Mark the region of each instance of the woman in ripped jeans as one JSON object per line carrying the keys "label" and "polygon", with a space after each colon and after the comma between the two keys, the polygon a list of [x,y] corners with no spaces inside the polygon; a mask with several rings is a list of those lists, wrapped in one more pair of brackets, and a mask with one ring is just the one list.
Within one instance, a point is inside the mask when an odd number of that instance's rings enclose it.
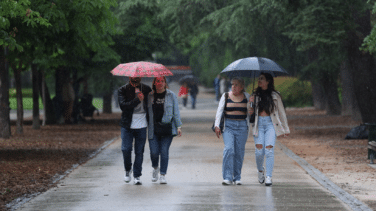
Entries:
{"label": "woman in ripped jeans", "polygon": [[[274,87],[274,80],[271,74],[267,73],[261,73],[258,79],[258,87],[255,92],[250,98],[250,102],[256,102],[255,109],[251,108],[251,114],[255,111],[255,121],[253,124],[253,132],[256,149],[255,148],[255,153],[258,172],[258,179],[261,184],[265,183],[266,187],[272,185],[272,174],[274,166],[274,148],[276,140],[276,137],[287,137],[290,132],[287,121],[284,107],[279,92],[276,91]],[[266,179],[265,176],[264,157],[266,157]]]}

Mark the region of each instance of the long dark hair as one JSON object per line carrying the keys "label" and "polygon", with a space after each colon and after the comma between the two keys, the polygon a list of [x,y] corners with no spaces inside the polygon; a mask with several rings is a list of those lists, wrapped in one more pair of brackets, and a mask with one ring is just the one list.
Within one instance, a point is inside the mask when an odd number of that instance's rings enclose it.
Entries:
{"label": "long dark hair", "polygon": [[[153,80],[152,84],[152,88],[154,92],[155,95],[156,91],[155,82],[158,77],[155,77]],[[166,77],[164,76],[159,76],[162,77],[164,79],[166,86],[165,84],[165,89],[169,88],[168,87],[167,80],[166,82]]]}
{"label": "long dark hair", "polygon": [[268,73],[261,73],[260,75],[266,76],[265,77],[267,82],[269,82],[268,85],[267,90],[262,90],[261,86],[257,88],[255,93],[256,93],[257,96],[259,96],[260,102],[257,102],[257,104],[259,111],[264,110],[269,114],[273,112],[274,111],[276,106],[273,101],[272,94],[273,91],[276,92],[274,84],[274,79],[272,75]]}

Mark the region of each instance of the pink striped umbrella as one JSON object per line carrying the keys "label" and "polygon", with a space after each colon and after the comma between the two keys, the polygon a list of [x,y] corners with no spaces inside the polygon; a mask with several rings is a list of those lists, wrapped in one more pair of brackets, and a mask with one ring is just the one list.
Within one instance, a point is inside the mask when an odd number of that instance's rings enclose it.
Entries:
{"label": "pink striped umbrella", "polygon": [[155,63],[141,61],[139,62],[134,62],[122,64],[120,64],[115,68],[111,71],[112,74],[118,76],[139,77],[154,77],[167,76],[171,76],[173,75],[171,71],[167,69],[164,65]]}

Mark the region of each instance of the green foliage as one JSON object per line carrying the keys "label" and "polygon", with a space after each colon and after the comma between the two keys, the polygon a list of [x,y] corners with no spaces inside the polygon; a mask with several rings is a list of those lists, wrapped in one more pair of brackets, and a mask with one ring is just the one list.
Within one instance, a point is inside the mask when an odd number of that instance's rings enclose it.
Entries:
{"label": "green foliage", "polygon": [[[367,37],[365,37],[364,41],[361,48],[359,49],[366,51],[367,51],[372,54],[376,52],[376,24],[374,20],[371,32]],[[374,2],[373,5],[372,13],[373,15],[376,14],[376,2]],[[368,0],[368,3],[372,3],[370,2],[372,1]]]}
{"label": "green foliage", "polygon": [[30,9],[30,0],[21,0],[17,1],[11,0],[4,0],[0,2],[0,46],[5,45],[3,46],[8,46],[13,51],[16,47],[18,51],[23,51],[23,45],[17,42],[18,38],[15,37],[18,35],[19,30],[14,24],[14,20],[19,21],[23,24],[26,23],[26,27],[33,28],[39,26],[47,26],[45,27],[51,26],[47,19],[43,18],[38,11],[34,11]]}
{"label": "green foliage", "polygon": [[298,80],[290,84],[284,84],[276,87],[276,90],[280,91],[282,97],[286,107],[300,107],[313,106],[312,91],[312,87],[310,83],[311,82]]}
{"label": "green foliage", "polygon": [[[284,77],[278,77],[274,79],[275,85],[275,89],[280,92],[283,101],[286,107],[300,107],[313,106],[312,92],[312,88],[310,82],[306,81],[299,80],[298,78]],[[249,84],[246,90],[248,93],[252,93],[253,83]],[[254,83],[256,83],[254,87],[257,88],[257,81]]]}

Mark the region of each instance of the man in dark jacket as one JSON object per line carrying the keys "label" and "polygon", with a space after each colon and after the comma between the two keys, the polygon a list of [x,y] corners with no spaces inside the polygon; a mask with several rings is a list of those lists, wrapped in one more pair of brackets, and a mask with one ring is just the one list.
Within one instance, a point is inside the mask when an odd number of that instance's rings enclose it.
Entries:
{"label": "man in dark jacket", "polygon": [[148,120],[147,97],[151,90],[149,86],[141,83],[141,78],[137,77],[135,78],[131,78],[129,83],[119,88],[118,93],[118,99],[120,107],[122,111],[122,115],[120,124],[121,128],[122,147],[121,148],[123,153],[125,172],[125,177],[124,179],[126,183],[130,182],[132,169],[132,159],[131,161],[133,139],[134,140],[135,154],[135,159],[133,167],[134,184],[138,185],[142,184],[140,179],[142,168],[143,156],[147,130]]}

